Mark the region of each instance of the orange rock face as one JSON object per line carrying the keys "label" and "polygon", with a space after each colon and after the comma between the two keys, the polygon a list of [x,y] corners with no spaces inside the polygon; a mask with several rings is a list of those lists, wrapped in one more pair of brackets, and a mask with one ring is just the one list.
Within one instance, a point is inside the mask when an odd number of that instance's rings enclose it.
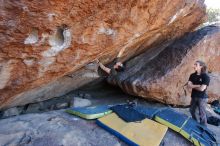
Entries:
{"label": "orange rock face", "polygon": [[[43,97],[42,88],[48,84],[54,82],[70,72],[75,72],[98,57],[104,62],[107,63],[113,60],[121,49],[126,49],[123,58],[125,60],[167,40],[169,40],[180,36],[187,32],[191,31],[204,21],[205,15],[205,7],[202,1],[194,0],[190,1],[186,0],[177,0],[173,1],[167,0],[112,0],[108,1],[104,0],[78,0],[74,1],[66,0],[36,0],[30,1],[26,0],[20,1],[4,0],[0,2],[0,81],[0,109],[2,109],[35,101],[43,100],[59,94],[50,94],[50,97]],[[71,89],[64,89],[58,93],[63,94]],[[78,82],[74,82],[72,87],[78,87]],[[36,91],[36,95],[31,96],[31,90]]]}
{"label": "orange rock face", "polygon": [[182,105],[189,105],[191,98],[189,89],[186,96],[183,89],[184,84],[188,81],[190,74],[194,72],[193,66],[196,60],[202,60],[207,63],[209,74],[211,80],[207,91],[209,98],[209,102],[220,98],[220,41],[220,26],[209,26],[188,34],[178,39],[173,42],[169,42],[157,48],[159,49],[166,48],[158,54],[155,58],[149,60],[149,56],[152,56],[154,50],[150,52],[146,52],[129,61],[127,64],[127,70],[119,74],[118,78],[116,78],[109,83],[115,84],[121,87],[125,92],[148,99],[156,100],[167,104]]}

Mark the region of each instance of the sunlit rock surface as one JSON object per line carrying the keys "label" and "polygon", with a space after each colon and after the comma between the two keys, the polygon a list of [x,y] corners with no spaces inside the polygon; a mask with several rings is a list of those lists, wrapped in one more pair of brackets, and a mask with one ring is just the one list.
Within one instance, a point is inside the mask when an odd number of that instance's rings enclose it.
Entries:
{"label": "sunlit rock surface", "polygon": [[[214,26],[208,26],[194,32],[187,34],[173,42],[169,42],[159,46],[151,51],[148,51],[140,55],[126,63],[126,70],[118,75],[118,77],[109,82],[118,86],[127,93],[149,99],[157,100],[164,103],[168,104],[181,105],[188,105],[191,99],[190,94],[191,90],[187,92],[186,97],[183,88],[184,84],[188,81],[190,74],[194,72],[193,65],[196,60],[202,60],[207,63],[209,74],[211,81],[208,90],[209,102],[220,98],[220,42],[220,25]],[[155,54],[155,50],[163,50],[155,57],[153,59],[151,58],[152,54]]]}
{"label": "sunlit rock surface", "polygon": [[[125,49],[123,56],[123,61],[145,50],[163,42],[180,36],[187,32],[191,31],[204,21],[205,17],[205,7],[202,0],[177,0],[173,1],[169,0],[112,0],[108,1],[104,0],[79,0],[75,1],[65,0],[52,0],[48,1],[44,0],[35,0],[31,1],[25,0],[21,1],[7,0],[2,0],[0,3],[0,78],[0,109],[4,109],[10,107],[47,99],[64,94],[69,91],[91,81],[95,78],[92,71],[86,72],[84,66],[98,58],[103,62],[107,63],[111,61],[116,57],[120,50]],[[80,75],[80,78],[75,78],[71,80],[61,79],[65,74],[71,73],[76,76]],[[77,72],[80,68],[82,73]],[[67,85],[63,82],[67,80]]]}

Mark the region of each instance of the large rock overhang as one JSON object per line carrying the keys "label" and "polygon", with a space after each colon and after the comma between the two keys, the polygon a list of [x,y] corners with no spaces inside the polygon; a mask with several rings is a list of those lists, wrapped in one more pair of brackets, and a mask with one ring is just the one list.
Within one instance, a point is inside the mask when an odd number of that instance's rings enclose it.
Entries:
{"label": "large rock overhang", "polygon": [[[1,20],[0,25],[0,68],[0,77],[1,81],[0,86],[0,109],[26,104],[31,102],[44,100],[59,95],[64,94],[82,84],[80,79],[72,84],[69,88],[60,88],[59,92],[53,92],[59,85],[54,88],[50,85],[58,80],[60,81],[63,76],[69,73],[73,73],[81,69],[98,58],[105,63],[111,62],[117,55],[120,50],[125,49],[123,56],[123,61],[164,42],[181,36],[185,33],[193,30],[205,20],[205,6],[202,0],[194,0],[190,1],[184,0],[169,1],[171,0],[132,1],[128,0],[122,1],[121,0],[115,1],[93,1],[89,0],[77,1],[63,1],[57,0],[47,1],[43,0],[39,1],[32,1],[25,0],[21,1],[0,1],[0,15]],[[81,79],[86,81],[82,83],[85,84],[94,79],[89,79],[82,76]],[[44,87],[49,88],[51,92],[44,92]],[[36,94],[30,92],[34,90]],[[48,84],[52,87],[47,87]]]}

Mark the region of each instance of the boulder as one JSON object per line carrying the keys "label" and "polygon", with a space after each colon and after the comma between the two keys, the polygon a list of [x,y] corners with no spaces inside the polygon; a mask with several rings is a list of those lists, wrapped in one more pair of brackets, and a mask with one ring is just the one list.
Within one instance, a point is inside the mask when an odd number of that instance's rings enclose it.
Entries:
{"label": "boulder", "polygon": [[[184,84],[188,81],[190,74],[194,72],[193,66],[196,60],[202,60],[207,63],[209,75],[211,79],[210,85],[208,88],[209,102],[220,98],[220,89],[219,91],[220,83],[220,25],[214,25],[205,27],[193,32],[189,33],[178,39],[162,44],[157,48],[150,51],[147,51],[131,60],[126,63],[126,71],[119,73],[117,77],[109,81],[110,83],[118,86],[127,93],[145,98],[159,101],[163,103],[177,105],[188,105],[191,99],[189,90],[185,96],[183,88]],[[162,50],[159,54],[156,50]],[[156,56],[154,58],[151,56]]]}
{"label": "boulder", "polygon": [[[82,85],[94,80],[94,73],[85,69],[86,65],[98,58],[105,63],[111,62],[121,50],[125,50],[122,59],[126,60],[154,46],[163,42],[180,36],[194,29],[205,20],[205,6],[203,0],[178,0],[174,1],[166,0],[136,1],[124,0],[110,1],[86,0],[70,1],[51,0],[31,1],[26,0],[20,1],[9,1],[0,1],[0,16],[1,20],[0,25],[0,81],[0,109],[3,109],[15,106],[43,100],[64,94]],[[63,76],[70,73],[76,77],[70,80]]]}

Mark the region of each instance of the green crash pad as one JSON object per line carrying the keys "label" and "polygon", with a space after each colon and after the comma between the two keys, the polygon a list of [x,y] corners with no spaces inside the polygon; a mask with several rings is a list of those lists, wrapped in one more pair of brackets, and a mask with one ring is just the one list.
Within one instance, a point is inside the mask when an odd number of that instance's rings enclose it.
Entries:
{"label": "green crash pad", "polygon": [[67,113],[75,115],[85,119],[96,119],[104,116],[105,115],[110,114],[112,111],[108,108],[112,107],[109,105],[100,105],[100,106],[84,107],[79,107],[68,109],[66,111]]}

